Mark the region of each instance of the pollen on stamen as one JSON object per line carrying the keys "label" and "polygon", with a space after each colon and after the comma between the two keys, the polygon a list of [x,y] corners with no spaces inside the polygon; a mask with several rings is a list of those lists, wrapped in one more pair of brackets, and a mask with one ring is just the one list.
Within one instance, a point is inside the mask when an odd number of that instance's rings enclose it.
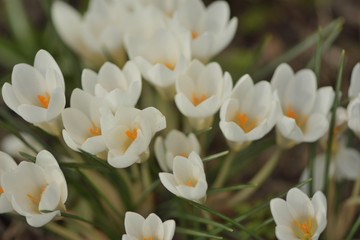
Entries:
{"label": "pollen on stamen", "polygon": [[193,100],[194,106],[200,105],[199,104],[206,100],[206,94],[202,94],[200,99],[197,97],[195,93],[193,93],[192,98],[193,96]]}
{"label": "pollen on stamen", "polygon": [[29,194],[26,194],[29,198],[37,204],[41,203],[40,202],[40,200],[36,198]]}
{"label": "pollen on stamen", "polygon": [[45,92],[46,96],[45,98],[43,95],[37,95],[37,97],[39,100],[42,106],[42,107],[47,109],[49,104],[50,98],[50,96],[48,92],[47,91]]}
{"label": "pollen on stamen", "polygon": [[0,194],[4,193],[3,189],[0,185]]}
{"label": "pollen on stamen", "polygon": [[247,133],[252,130],[255,126],[257,122],[257,119],[255,119],[249,123],[247,116],[247,115],[245,112],[244,114],[236,113],[235,122],[238,126],[240,126],[245,133]]}
{"label": "pollen on stamen", "polygon": [[192,39],[196,39],[198,37],[198,33],[194,32],[192,32]]}
{"label": "pollen on stamen", "polygon": [[94,122],[92,122],[93,128],[89,129],[89,131],[93,136],[97,136],[101,135],[100,131],[97,127]]}
{"label": "pollen on stamen", "polygon": [[169,63],[164,63],[164,64],[168,69],[172,70],[175,68]]}
{"label": "pollen on stamen", "polygon": [[294,220],[293,221],[294,224],[298,227],[304,232],[304,236],[307,238],[312,237],[311,230],[312,225],[311,220],[310,216],[308,219],[308,223],[307,225],[305,221],[302,225]]}
{"label": "pollen on stamen", "polygon": [[292,118],[296,121],[296,124],[300,127],[302,127],[307,120],[307,116],[304,117],[300,119],[299,118],[298,114],[295,113],[291,107],[292,106],[288,106],[288,107],[285,114],[287,117]]}
{"label": "pollen on stamen", "polygon": [[190,179],[187,184],[187,186],[192,187],[194,187]]}
{"label": "pollen on stamen", "polygon": [[128,129],[125,133],[131,141],[134,141],[136,139],[137,135],[137,129],[134,128],[131,133],[130,129],[129,131]]}

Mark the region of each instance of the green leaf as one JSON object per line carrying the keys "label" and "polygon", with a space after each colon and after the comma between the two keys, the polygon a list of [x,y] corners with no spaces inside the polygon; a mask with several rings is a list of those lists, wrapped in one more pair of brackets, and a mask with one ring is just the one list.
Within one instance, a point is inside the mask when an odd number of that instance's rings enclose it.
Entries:
{"label": "green leaf", "polygon": [[211,155],[206,157],[202,159],[204,161],[202,162],[206,162],[222,157],[226,155],[231,151],[227,150],[225,151]]}
{"label": "green leaf", "polygon": [[26,159],[31,160],[29,161],[35,162],[36,161],[36,157],[35,157],[24,152],[19,152],[20,155]]}
{"label": "green leaf", "polygon": [[176,227],[176,232],[183,234],[188,235],[199,237],[203,237],[207,239],[222,239],[224,238],[214,235],[208,234],[203,232],[197,231],[190,229],[188,229],[180,227]]}
{"label": "green leaf", "polygon": [[194,132],[195,136],[196,134],[197,136],[210,131],[214,128],[212,127],[208,127],[210,128],[207,128],[200,130]]}
{"label": "green leaf", "polygon": [[360,228],[360,217],[359,215],[357,219],[351,228],[345,240],[352,240],[354,236],[358,231]]}
{"label": "green leaf", "polygon": [[205,218],[188,214],[180,214],[176,212],[173,212],[175,213],[171,214],[172,216],[177,217],[182,219],[194,221],[206,224],[221,228],[230,232],[233,232],[233,229],[223,224],[217,222],[210,219]]}
{"label": "green leaf", "polygon": [[217,194],[219,193],[233,191],[241,190],[241,189],[257,187],[257,184],[239,184],[241,185],[237,185],[221,188],[217,188],[211,189],[206,193],[209,195]]}

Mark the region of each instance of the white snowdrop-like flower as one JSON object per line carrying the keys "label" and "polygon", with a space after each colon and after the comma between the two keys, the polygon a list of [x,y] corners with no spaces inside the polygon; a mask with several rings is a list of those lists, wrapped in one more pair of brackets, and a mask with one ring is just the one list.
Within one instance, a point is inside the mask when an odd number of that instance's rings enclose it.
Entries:
{"label": "white snowdrop-like flower", "polygon": [[208,185],[207,183],[202,160],[196,152],[192,152],[188,157],[179,156],[175,156],[173,163],[173,174],[167,173],[159,173],[160,179],[165,188],[174,194],[193,201],[200,202],[200,203],[205,202]]}
{"label": "white snowdrop-like flower", "polygon": [[252,142],[252,141],[260,139],[272,129],[278,120],[281,110],[277,94],[273,92],[269,82],[264,81],[254,84],[253,81],[249,75],[243,75],[236,84],[229,99],[222,105],[220,112],[220,128],[232,148],[240,149]]}
{"label": "white snowdrop-like flower", "polygon": [[[344,144],[339,144],[338,148],[332,155],[330,166],[329,176],[334,177],[338,181],[345,179],[353,181],[357,178],[360,167],[360,154],[357,150],[352,148],[347,148]],[[312,182],[314,191],[322,190],[323,188],[325,169],[326,158],[326,154],[320,154],[315,157],[314,163],[314,169],[313,178]],[[303,181],[309,178],[309,170],[307,167],[303,172],[300,178],[300,181]],[[309,188],[308,183],[300,188],[307,193]]]}
{"label": "white snowdrop-like flower", "polygon": [[34,67],[27,64],[18,64],[14,66],[11,79],[13,84],[6,83],[3,85],[2,92],[3,98],[7,106],[27,121],[35,125],[52,134],[59,135],[62,127],[60,115],[65,106],[65,90],[64,79],[61,71],[54,59],[46,50],[39,50],[35,56]]}
{"label": "white snowdrop-like flower", "polygon": [[98,74],[88,69],[83,70],[82,77],[82,86],[85,91],[98,98],[104,99],[104,100],[114,113],[117,108],[125,106],[128,107],[134,107],[136,104],[140,96],[142,87],[141,75],[136,65],[132,61],[128,61],[121,71],[116,65],[109,62],[106,62],[100,69]]}
{"label": "white snowdrop-like flower", "polygon": [[213,116],[231,93],[232,87],[232,78],[228,72],[223,73],[219,64],[215,62],[210,63],[206,65],[195,59],[190,64],[186,71],[176,81],[176,90],[175,103],[182,114],[189,118],[191,124],[194,129],[199,130],[211,126],[212,122]]}
{"label": "white snowdrop-like flower", "polygon": [[123,1],[114,1],[90,0],[89,7],[83,17],[82,15],[69,5],[61,1],[57,1],[53,4],[51,15],[56,29],[63,41],[78,54],[88,63],[94,66],[100,66],[106,61],[108,54],[118,65],[122,66],[126,58],[123,46],[123,38],[125,33],[132,27],[127,24],[131,14],[127,6],[128,4]]}
{"label": "white snowdrop-like flower", "polygon": [[190,32],[192,36],[191,45],[192,58],[201,60],[201,61],[206,62],[211,58],[220,52],[230,43],[234,36],[237,28],[237,20],[236,16],[229,20],[230,14],[230,9],[228,3],[225,1],[215,1],[206,8],[201,0],[186,0],[176,9],[174,13],[172,24],[185,29]]}
{"label": "white snowdrop-like flower", "polygon": [[83,150],[92,154],[97,154],[101,153],[107,149],[102,134],[102,130],[100,124],[100,116],[101,118],[100,110],[101,104],[98,99],[88,93],[78,89],[74,89],[71,96],[70,104],[71,108],[66,108],[62,113],[62,118],[65,129],[62,132],[65,143],[72,149],[76,151]]}
{"label": "white snowdrop-like flower", "polygon": [[160,136],[156,138],[155,142],[154,149],[158,162],[160,166],[163,171],[168,172],[172,171],[173,167],[173,160],[175,156],[179,156],[188,157],[191,152],[195,152],[200,154],[200,146],[199,142],[196,137],[192,132],[187,136],[183,133],[179,131],[174,129],[169,132],[165,139]]}
{"label": "white snowdrop-like flower", "polygon": [[65,208],[64,204],[67,198],[67,185],[63,174],[56,160],[51,153],[45,150],[43,150],[38,153],[35,163],[23,161],[14,169],[3,174],[1,181],[4,193],[11,203],[15,211],[21,215],[25,216],[28,224],[34,227],[41,227],[50,221],[56,216],[60,216],[61,214],[60,210],[64,210]]}
{"label": "white snowdrop-like flower", "polygon": [[329,126],[327,115],[332,105],[334,97],[334,90],[330,87],[324,87],[317,89],[316,77],[312,70],[308,69],[302,69],[295,74],[289,65],[283,63],[277,67],[271,80],[271,84],[274,91],[277,91],[280,101],[282,109],[282,114],[277,123],[277,136],[278,144],[285,147],[289,147],[296,143],[305,142],[313,142],[317,140],[325,134]]}
{"label": "white snowdrop-like flower", "polygon": [[166,124],[165,117],[155,108],[151,107],[141,110],[134,108],[124,108],[126,107],[117,110],[114,116],[110,113],[103,113],[101,119],[102,134],[103,134],[107,148],[109,149],[107,159],[108,163],[112,166],[118,168],[124,168],[128,167],[136,162],[140,163],[148,158],[149,154],[149,150],[148,148],[151,140],[155,133],[165,128]]}
{"label": "white snowdrop-like flower", "polygon": [[352,70],[351,79],[350,85],[348,93],[349,97],[353,98],[350,102],[347,108],[348,116],[348,125],[351,130],[360,138],[360,63],[357,63]]}
{"label": "white snowdrop-like flower", "polygon": [[270,202],[270,207],[276,226],[275,232],[276,236],[279,240],[317,240],[322,232],[323,232],[327,224],[327,204],[326,199],[323,193],[319,191],[315,193],[311,201],[307,195],[297,188],[291,188],[287,194],[286,201],[279,198],[272,199]]}
{"label": "white snowdrop-like flower", "polygon": [[147,41],[141,38],[133,36],[127,37],[125,41],[127,49],[130,59],[134,60],[141,72],[144,78],[156,87],[156,88],[163,97],[167,99],[173,99],[175,92],[175,81],[179,75],[183,72],[186,67],[187,63],[190,59],[190,35],[186,33],[175,33],[166,29],[159,29],[152,35],[151,39]]}
{"label": "white snowdrop-like flower", "polygon": [[151,213],[146,219],[140,215],[134,212],[126,212],[124,221],[126,234],[122,235],[122,240],[169,240],[173,239],[174,234],[175,230],[175,220],[168,220],[164,222],[155,214]]}
{"label": "white snowdrop-like flower", "polygon": [[2,177],[5,173],[10,171],[16,168],[18,166],[17,165],[13,158],[6,153],[1,151],[0,152],[0,213],[5,213],[13,211],[13,208],[10,201],[6,196],[4,193],[4,190],[2,186]]}

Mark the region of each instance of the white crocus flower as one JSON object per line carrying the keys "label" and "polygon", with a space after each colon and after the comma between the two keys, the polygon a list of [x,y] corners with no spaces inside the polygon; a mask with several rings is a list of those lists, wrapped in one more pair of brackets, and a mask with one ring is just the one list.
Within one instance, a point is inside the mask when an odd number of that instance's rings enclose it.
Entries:
{"label": "white crocus flower", "polygon": [[141,75],[136,65],[132,62],[128,61],[125,65],[121,71],[116,65],[109,62],[106,62],[100,69],[98,74],[88,69],[83,70],[82,77],[82,86],[85,91],[93,95],[98,98],[104,99],[107,104],[114,113],[117,108],[125,106],[128,107],[134,107],[136,104],[140,96],[142,87]]}
{"label": "white crocus flower", "polygon": [[[2,139],[0,150],[1,149],[13,157],[17,158],[22,157],[20,153],[21,151],[30,155],[34,155],[34,151],[30,148],[21,140],[16,136],[14,135],[8,135]],[[20,136],[38,152],[42,149],[43,149],[42,145],[31,135],[27,133],[23,132],[19,132]]]}
{"label": "white crocus flower", "polygon": [[192,36],[191,46],[192,56],[193,59],[199,59],[204,62],[206,62],[225,48],[230,43],[234,36],[237,28],[237,18],[235,17],[229,21],[230,13],[230,9],[228,3],[224,1],[215,1],[206,8],[201,0],[188,0],[181,4],[174,13],[172,25],[180,26],[190,32]]}
{"label": "white crocus flower", "polygon": [[65,129],[62,131],[65,143],[72,149],[76,151],[83,150],[92,154],[99,154],[107,149],[102,134],[102,130],[100,124],[100,109],[101,105],[98,99],[88,93],[78,89],[74,89],[71,96],[70,105],[71,107],[64,110],[62,114],[62,118]]}
{"label": "white crocus flower", "polygon": [[144,78],[157,88],[160,94],[166,99],[173,99],[175,92],[175,79],[183,72],[186,67],[187,63],[190,59],[190,35],[186,33],[182,34],[174,33],[169,30],[163,29],[159,29],[154,33],[149,41],[143,39],[138,37],[132,36],[127,37],[125,41],[130,59],[134,60],[141,72]]}
{"label": "white crocus flower", "polygon": [[168,172],[172,171],[173,167],[173,160],[175,156],[179,156],[188,157],[191,152],[193,151],[200,154],[200,146],[199,142],[196,137],[192,132],[187,136],[183,133],[179,131],[174,129],[169,132],[165,139],[160,136],[156,138],[155,142],[154,149],[158,162],[160,166],[163,171]]}
{"label": "white crocus flower", "polygon": [[[329,173],[329,178],[334,177],[338,181],[345,179],[353,181],[357,178],[360,167],[360,154],[356,149],[348,148],[342,144],[339,144],[338,149],[332,154]],[[314,163],[314,169],[313,178],[312,182],[314,191],[321,190],[323,189],[324,177],[326,158],[326,154],[320,154],[315,157]],[[309,171],[307,167],[303,172],[300,178],[300,181],[303,181],[309,178]],[[305,185],[300,188],[305,192],[308,192],[308,184]]]}
{"label": "white crocus flower", "polygon": [[262,81],[254,85],[253,81],[249,75],[243,75],[236,84],[229,99],[222,105],[220,112],[220,128],[231,146],[236,149],[240,149],[252,142],[261,138],[273,128],[279,117],[281,111],[279,102],[276,92],[273,93],[270,83],[265,81]]}
{"label": "white crocus flower", "polygon": [[350,102],[347,108],[348,114],[348,125],[351,130],[360,138],[360,63],[357,63],[354,67],[352,71],[351,80],[349,89],[348,93],[349,97],[353,98]]}
{"label": "white crocus flower", "polygon": [[6,153],[1,151],[0,152],[0,213],[5,213],[13,211],[13,208],[10,201],[6,196],[6,194],[4,194],[4,190],[2,186],[2,177],[5,173],[10,171],[16,168],[18,166],[17,165],[13,158]]}
{"label": "white crocus flower", "polygon": [[162,183],[170,192],[176,195],[193,201],[200,202],[205,202],[208,185],[207,183],[202,160],[196,152],[192,152],[188,157],[179,156],[175,156],[173,163],[173,174],[167,173],[159,173],[159,176]]}
{"label": "white crocus flower", "polygon": [[37,154],[35,163],[23,161],[14,170],[4,173],[1,179],[3,188],[5,195],[11,202],[12,206],[17,213],[26,217],[28,224],[34,227],[41,227],[50,221],[56,216],[60,216],[61,214],[60,210],[64,210],[65,208],[64,204],[67,198],[67,185],[63,174],[56,160],[50,152],[43,150]]}
{"label": "white crocus flower", "polygon": [[326,199],[323,193],[319,191],[315,193],[311,201],[308,196],[300,190],[296,188],[291,188],[287,194],[286,201],[279,198],[272,199],[270,202],[270,207],[276,226],[275,232],[276,236],[279,240],[317,240],[322,232],[323,232],[327,224],[327,204]]}
{"label": "white crocus flower", "polygon": [[109,150],[108,153],[107,160],[110,165],[116,168],[124,168],[128,167],[136,162],[140,163],[148,158],[149,154],[149,145],[152,138],[155,134],[157,132],[164,129],[166,125],[165,117],[155,108],[151,107],[141,110],[134,108],[125,108],[125,107],[117,110],[114,117],[111,113],[103,113],[101,119],[101,125],[106,145]]}
{"label": "white crocus flower", "polygon": [[334,90],[330,87],[324,87],[317,89],[316,77],[312,70],[308,69],[303,69],[295,74],[289,65],[283,63],[277,67],[271,80],[271,84],[274,90],[278,93],[282,109],[282,114],[277,123],[277,136],[278,144],[284,147],[290,147],[296,143],[305,142],[314,142],[324,135],[328,129],[329,123],[327,115],[332,105],[334,97]]}
{"label": "white crocus flower", "polygon": [[211,126],[212,122],[213,116],[231,93],[232,85],[232,78],[228,72],[223,73],[219,64],[215,62],[210,63],[206,65],[195,59],[190,64],[186,72],[179,77],[176,81],[176,90],[175,103],[182,114],[189,118],[191,124],[194,129],[199,130]]}
{"label": "white crocus flower", "polygon": [[59,135],[62,127],[60,115],[65,106],[65,90],[64,79],[61,71],[54,59],[46,50],[39,50],[35,56],[34,67],[27,64],[19,64],[15,65],[12,74],[12,85],[8,83],[5,83],[2,89],[3,98],[7,106],[27,121],[35,125],[52,134]]}
{"label": "white crocus flower", "polygon": [[83,17],[82,15],[69,5],[61,1],[56,1],[52,7],[52,18],[56,29],[63,41],[78,54],[88,63],[94,66],[101,66],[106,60],[109,55],[119,66],[123,65],[125,58],[125,54],[123,46],[123,37],[129,27],[127,23],[130,15],[125,3],[121,1],[90,0],[89,7]]}
{"label": "white crocus flower", "polygon": [[124,221],[126,234],[122,235],[122,240],[169,240],[173,239],[174,234],[175,230],[175,220],[168,220],[164,222],[155,214],[151,213],[146,219],[140,215],[134,212],[126,212]]}

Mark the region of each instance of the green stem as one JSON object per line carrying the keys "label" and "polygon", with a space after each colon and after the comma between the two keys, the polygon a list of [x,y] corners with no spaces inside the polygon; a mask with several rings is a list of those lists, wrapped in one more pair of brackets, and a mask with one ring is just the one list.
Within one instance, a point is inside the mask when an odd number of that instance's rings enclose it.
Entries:
{"label": "green stem", "polygon": [[231,208],[247,198],[257,190],[269,176],[273,171],[284,149],[282,148],[277,148],[277,149],[270,159],[262,168],[249,182],[257,185],[257,187],[244,189],[237,194],[235,195],[228,201],[227,205]]}
{"label": "green stem", "polygon": [[360,216],[358,216],[358,217],[348,234],[345,240],[352,240],[356,232],[358,232],[358,231],[360,227]]}
{"label": "green stem", "polygon": [[237,152],[232,150],[231,150],[224,162],[219,173],[216,178],[212,187],[215,188],[221,188],[226,180],[231,165],[235,157]]}
{"label": "green stem", "polygon": [[[309,153],[308,154],[308,160],[309,178],[313,179],[314,171],[314,166],[315,152],[316,144],[314,143],[310,143],[308,149]],[[312,196],[313,194],[313,182],[312,180],[309,184],[309,196]]]}

